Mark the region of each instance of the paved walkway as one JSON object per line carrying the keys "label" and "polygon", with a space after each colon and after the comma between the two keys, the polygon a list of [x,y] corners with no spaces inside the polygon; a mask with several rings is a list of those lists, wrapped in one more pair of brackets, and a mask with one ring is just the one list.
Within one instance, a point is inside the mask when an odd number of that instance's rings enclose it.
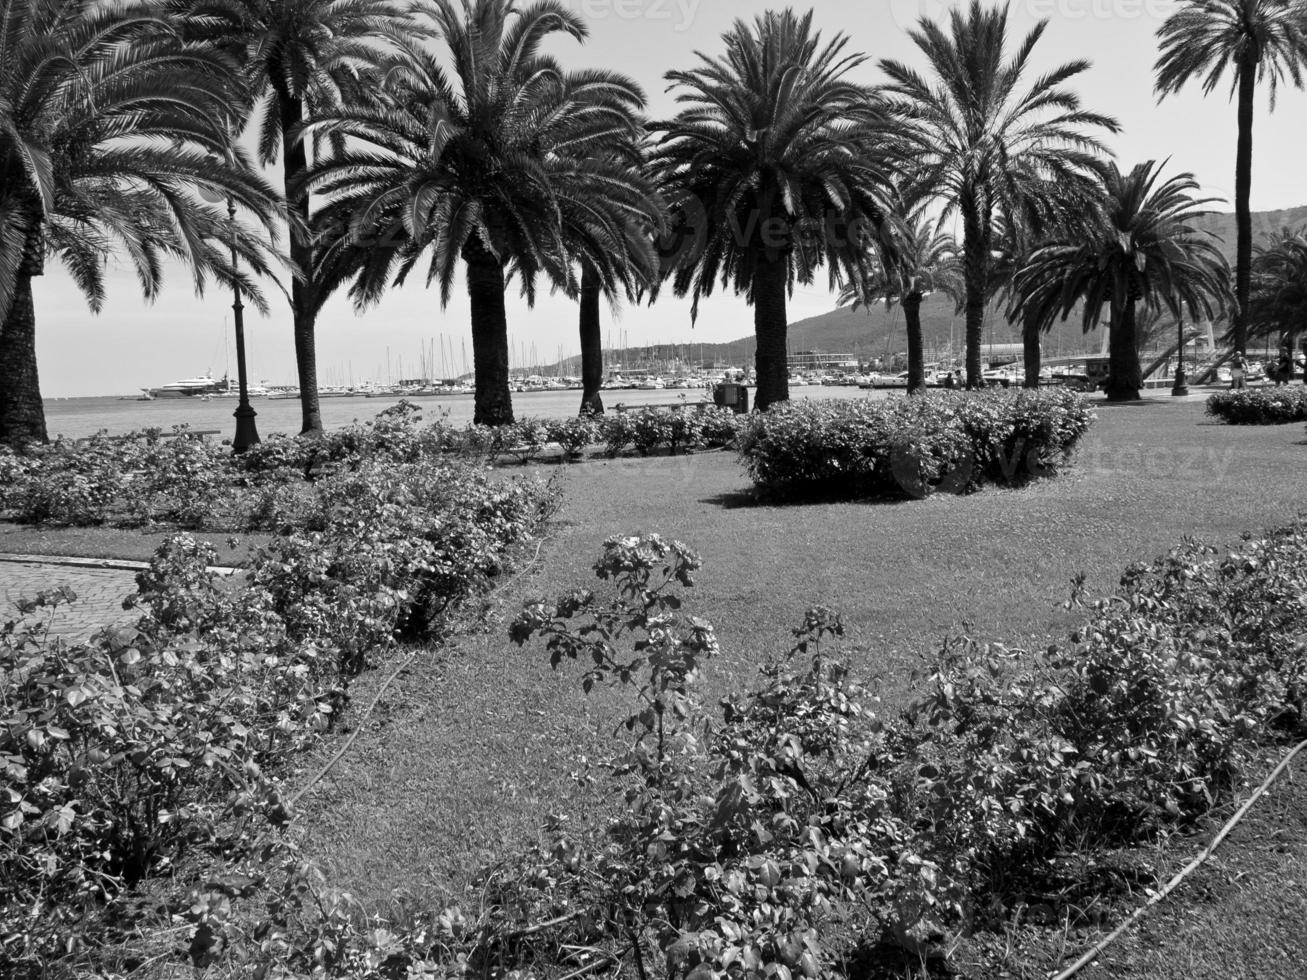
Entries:
{"label": "paved walkway", "polygon": [[47,609],[39,610],[34,616],[49,623],[51,633],[71,642],[84,641],[101,628],[133,621],[140,614],[123,610],[122,603],[124,598],[135,591],[136,570],[127,563],[90,563],[0,555],[0,623],[19,617],[16,604],[19,600],[33,598],[40,592],[63,586],[69,587],[77,596],[76,602],[59,606],[53,612]]}

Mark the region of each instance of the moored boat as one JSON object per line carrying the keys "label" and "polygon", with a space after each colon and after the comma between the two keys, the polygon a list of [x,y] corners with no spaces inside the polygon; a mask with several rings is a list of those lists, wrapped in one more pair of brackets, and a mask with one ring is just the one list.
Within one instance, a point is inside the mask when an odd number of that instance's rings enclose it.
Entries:
{"label": "moored boat", "polygon": [[200,378],[193,378],[176,381],[158,388],[144,390],[152,399],[169,398],[181,398],[210,396],[224,392],[228,389],[229,383],[227,378],[216,380],[210,376]]}

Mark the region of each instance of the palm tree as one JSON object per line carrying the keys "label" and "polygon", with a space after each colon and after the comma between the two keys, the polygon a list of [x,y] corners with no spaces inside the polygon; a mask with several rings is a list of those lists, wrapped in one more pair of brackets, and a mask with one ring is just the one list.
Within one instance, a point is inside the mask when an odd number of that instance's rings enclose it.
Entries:
{"label": "palm tree", "polygon": [[[633,303],[644,290],[656,287],[659,263],[654,240],[664,224],[661,200],[644,175],[645,160],[639,140],[643,132],[642,102],[626,105],[625,125],[612,129],[605,141],[586,149],[590,156],[604,158],[610,166],[603,179],[567,199],[563,212],[565,241],[578,253],[581,274],[579,288],[579,330],[582,383],[581,415],[604,413],[601,392],[603,372],[601,301],[605,296],[614,307],[623,295]],[[620,183],[615,187],[606,183],[612,174],[620,174]],[[606,205],[596,209],[592,202],[608,198]],[[612,207],[620,202],[621,211]]]}
{"label": "palm tree", "polygon": [[1030,315],[1039,309],[1039,303],[1024,303],[1015,290],[1018,276],[1041,247],[1062,242],[1083,240],[1102,220],[1102,201],[1082,196],[1080,210],[1060,215],[1056,223],[1044,228],[1040,238],[1015,228],[1007,221],[997,221],[995,236],[997,243],[989,279],[990,290],[995,299],[1005,299],[1007,304],[1005,315],[1010,322],[1014,320],[1020,324],[1023,349],[1023,388],[1035,389],[1039,388],[1042,365],[1042,334],[1048,327]]}
{"label": "palm tree", "polygon": [[1187,311],[1191,319],[1215,316],[1229,297],[1229,269],[1214,235],[1198,227],[1197,220],[1210,212],[1211,199],[1194,198],[1198,185],[1190,173],[1179,174],[1159,184],[1161,167],[1151,160],[1123,175],[1113,164],[1106,175],[1102,219],[1063,241],[1040,248],[1016,277],[1013,287],[1014,306],[1032,329],[1047,330],[1058,317],[1064,320],[1082,303],[1082,322],[1086,333],[1098,324],[1105,307],[1110,315],[1109,377],[1106,396],[1116,401],[1137,399],[1141,385],[1139,358],[1136,343],[1137,305],[1168,309],[1177,319]]}
{"label": "palm tree", "polygon": [[1252,266],[1252,288],[1249,307],[1248,336],[1277,341],[1293,349],[1297,335],[1307,328],[1307,228],[1290,229],[1286,227],[1256,246]]}
{"label": "palm tree", "polygon": [[[449,72],[430,51],[415,52],[410,68],[390,74],[390,105],[343,109],[313,128],[340,141],[340,151],[317,166],[309,184],[328,200],[314,220],[323,225],[350,229],[325,244],[316,269],[323,296],[352,279],[351,295],[360,307],[376,301],[392,282],[403,283],[423,254],[431,252],[426,281],[440,283],[442,306],[449,302],[461,259],[470,299],[476,386],[474,422],[498,426],[512,421],[505,294],[509,275],[518,276],[527,302],[533,303],[539,274],[575,294],[574,260],[599,258],[598,244],[613,246],[648,218],[649,189],[631,168],[607,155],[615,134],[633,131],[632,110],[644,102],[636,83],[607,71],[567,72],[540,47],[556,33],[582,40],[588,35],[584,23],[556,0],[539,0],[521,7],[513,0],[432,0],[432,15],[451,56]],[[602,275],[611,258],[597,263]]]}
{"label": "palm tree", "polygon": [[997,219],[1005,218],[1016,228],[1037,238],[1062,215],[1077,210],[1082,199],[1091,195],[1095,176],[1102,173],[1107,150],[1093,131],[1118,132],[1115,119],[1083,109],[1079,97],[1064,84],[1090,67],[1086,60],[1068,62],[1041,76],[1022,91],[1022,80],[1032,69],[1030,59],[1049,22],[1041,21],[1024,39],[1011,59],[1005,60],[1008,14],[1007,5],[988,10],[974,0],[967,9],[953,9],[947,27],[923,18],[910,36],[927,60],[930,78],[897,60],[880,62],[891,82],[883,89],[891,107],[907,121],[906,139],[913,159],[911,192],[943,197],[949,215],[961,217],[966,288],[967,385],[981,385],[981,344],[986,303],[991,295]]}
{"label": "palm tree", "polygon": [[[165,258],[177,258],[190,265],[199,291],[210,274],[240,285],[245,296],[266,308],[249,274],[233,271],[229,251],[233,231],[220,204],[230,197],[266,223],[277,208],[275,193],[251,172],[227,141],[238,82],[224,61],[204,51],[186,48],[152,3],[93,4],[80,0],[8,0],[0,26],[0,443],[14,446],[47,439],[37,368],[32,278],[43,274],[46,255],[59,257],[96,312],[103,304],[105,261],[116,250],[132,261],[147,299],[157,295]],[[234,237],[243,266],[253,274],[268,273],[262,246],[252,233],[237,226]]]}
{"label": "palm tree", "polygon": [[921,208],[906,211],[901,207],[894,213],[891,225],[894,247],[886,256],[872,255],[868,257],[869,272],[845,285],[839,297],[840,306],[869,306],[883,300],[888,308],[899,302],[903,308],[908,341],[908,393],[925,391],[923,342],[920,311],[925,296],[937,291],[944,293],[960,305],[964,295],[962,266],[955,240],[935,223],[927,220]]}
{"label": "palm tree", "polygon": [[291,264],[300,274],[293,278],[290,290],[296,362],[304,433],[322,431],[316,365],[316,318],[321,305],[314,275],[314,244],[309,234],[310,200],[304,185],[308,169],[308,149],[299,134],[304,124],[345,103],[366,99],[375,90],[387,61],[424,33],[407,13],[412,5],[401,0],[171,0],[187,26],[189,37],[209,43],[235,58],[245,72],[260,162],[267,167],[281,159],[290,228],[289,249]]}
{"label": "palm tree", "polygon": [[811,12],[801,18],[789,10],[760,14],[752,24],[738,20],[724,38],[726,54],[716,59],[701,54],[698,68],[667,73],[683,108],[673,120],[651,127],[659,139],[650,160],[667,202],[673,227],[692,240],[667,267],[676,294],[693,296],[692,316],[717,282],[744,295],[755,310],[757,405],[761,410],[788,399],[787,294],[796,282],[810,284],[819,265],[828,264],[833,289],[852,277],[869,244],[878,238],[884,222],[887,148],[886,124],[871,90],[846,78],[866,57],[845,52],[849,39],[840,33],[825,44],[813,28]]}
{"label": "palm tree", "polygon": [[1236,307],[1233,334],[1235,349],[1245,353],[1247,344],[1252,250],[1250,197],[1252,172],[1254,97],[1258,81],[1268,82],[1272,110],[1279,85],[1286,80],[1302,88],[1304,65],[1307,61],[1307,7],[1299,0],[1182,0],[1181,5],[1158,29],[1161,51],[1157,62],[1155,89],[1161,98],[1176,92],[1200,76],[1204,94],[1210,94],[1230,71],[1232,98],[1237,94],[1237,142],[1235,172],[1235,195],[1237,238],[1235,270]]}

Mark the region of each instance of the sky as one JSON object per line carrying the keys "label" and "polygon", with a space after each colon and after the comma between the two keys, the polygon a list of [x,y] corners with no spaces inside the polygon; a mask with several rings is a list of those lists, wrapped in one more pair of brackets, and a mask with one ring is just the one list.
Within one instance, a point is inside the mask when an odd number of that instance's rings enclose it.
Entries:
{"label": "sky", "polygon": [[[1174,0],[1011,0],[1012,43],[1043,18],[1050,23],[1032,58],[1038,72],[1070,60],[1087,57],[1094,66],[1072,82],[1087,107],[1116,117],[1124,131],[1108,141],[1123,169],[1148,159],[1170,159],[1172,169],[1192,171],[1207,194],[1232,203],[1236,113],[1226,86],[1204,99],[1197,87],[1158,103],[1152,91],[1157,29],[1176,4]],[[34,282],[42,391],[48,397],[130,393],[186,377],[236,370],[229,294],[213,289],[198,299],[186,270],[173,268],[157,301],[146,305],[128,269],[113,270],[105,310],[92,316],[67,275],[51,262],[45,277]],[[751,18],[774,4],[729,0],[562,0],[590,24],[589,41],[554,45],[554,53],[572,67],[607,67],[637,79],[650,96],[650,117],[665,118],[674,107],[662,75],[669,69],[694,66],[696,50],[715,55],[722,50],[721,36],[737,18]],[[317,327],[319,376],[323,385],[376,380],[415,376],[424,346],[434,347],[438,373],[461,374],[464,348],[471,359],[468,300],[460,286],[447,309],[418,280],[359,315],[342,296],[327,305]],[[939,18],[959,0],[815,0],[796,9],[815,9],[815,24],[826,36],[843,31],[869,59],[855,77],[869,85],[885,80],[875,64],[885,57],[920,65],[921,59],[906,32],[923,16]],[[1303,162],[1307,157],[1307,93],[1285,88],[1272,115],[1263,92],[1256,111],[1252,209],[1274,210],[1307,204]],[[720,291],[701,305],[698,322],[692,326],[689,303],[665,294],[654,307],[625,308],[604,319],[613,344],[724,342],[752,334],[752,315],[742,298]],[[507,311],[515,364],[578,354],[576,305],[565,297],[542,292],[533,310],[511,289]],[[289,385],[295,377],[290,308],[276,293],[270,317],[245,310],[250,380]],[[836,304],[820,275],[816,286],[797,288],[790,303],[790,322],[830,311]],[[449,371],[440,372],[441,349],[454,359]]]}

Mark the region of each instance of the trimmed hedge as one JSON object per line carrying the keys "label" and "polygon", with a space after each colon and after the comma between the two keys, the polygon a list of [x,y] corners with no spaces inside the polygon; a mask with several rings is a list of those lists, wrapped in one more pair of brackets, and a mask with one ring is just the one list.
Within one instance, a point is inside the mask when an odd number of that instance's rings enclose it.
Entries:
{"label": "trimmed hedge", "polygon": [[987,483],[1016,484],[1058,472],[1095,418],[1084,399],[1071,391],[1055,390],[1032,392],[937,393],[879,401],[797,402],[749,419],[738,438],[743,465],[760,490],[773,496],[902,497],[921,498],[939,490],[957,493],[970,492]]}
{"label": "trimmed hedge", "polygon": [[1220,419],[1228,424],[1243,425],[1276,425],[1307,421],[1307,387],[1294,386],[1233,390],[1215,393],[1208,398],[1206,408],[1207,414]]}

